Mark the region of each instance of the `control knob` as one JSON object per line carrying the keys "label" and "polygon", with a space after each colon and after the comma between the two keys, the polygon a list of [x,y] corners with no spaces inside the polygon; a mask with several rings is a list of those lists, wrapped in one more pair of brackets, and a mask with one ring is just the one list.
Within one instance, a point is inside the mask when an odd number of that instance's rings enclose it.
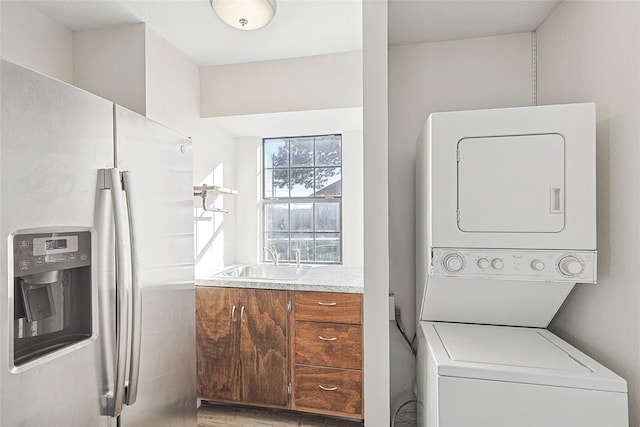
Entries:
{"label": "control knob", "polygon": [[462,270],[464,266],[464,260],[459,254],[455,253],[448,253],[443,259],[443,266],[445,270],[451,273],[456,273]]}
{"label": "control knob", "polygon": [[493,268],[497,270],[501,270],[504,266],[504,264],[503,260],[499,258],[496,258],[492,260],[491,264]]}
{"label": "control knob", "polygon": [[481,258],[477,260],[477,264],[479,268],[484,269],[488,268],[490,264],[488,259],[484,258]]}
{"label": "control knob", "polygon": [[531,268],[536,271],[543,271],[545,267],[545,263],[540,260],[536,259],[531,262]]}
{"label": "control knob", "polygon": [[575,276],[581,274],[584,270],[584,265],[582,261],[577,257],[572,255],[568,255],[561,258],[558,263],[558,268],[561,274],[565,276]]}

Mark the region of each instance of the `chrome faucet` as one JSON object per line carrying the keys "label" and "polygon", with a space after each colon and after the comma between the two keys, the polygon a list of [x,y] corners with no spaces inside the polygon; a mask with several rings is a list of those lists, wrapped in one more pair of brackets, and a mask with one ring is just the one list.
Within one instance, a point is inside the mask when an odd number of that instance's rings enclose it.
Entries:
{"label": "chrome faucet", "polygon": [[274,244],[271,248],[265,246],[263,249],[265,251],[270,255],[274,265],[278,265],[278,255]]}
{"label": "chrome faucet", "polygon": [[300,267],[300,258],[301,256],[300,249],[298,248],[295,249],[296,255],[296,265],[299,270]]}

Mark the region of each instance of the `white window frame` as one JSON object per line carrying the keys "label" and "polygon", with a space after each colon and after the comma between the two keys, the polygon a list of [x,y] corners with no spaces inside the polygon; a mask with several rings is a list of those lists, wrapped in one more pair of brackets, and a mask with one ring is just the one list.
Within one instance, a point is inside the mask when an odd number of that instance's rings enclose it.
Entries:
{"label": "white window frame", "polygon": [[[267,247],[266,212],[266,206],[270,204],[308,204],[337,203],[339,208],[339,231],[333,232],[325,232],[328,234],[338,234],[339,238],[339,260],[335,261],[319,261],[315,258],[318,254],[314,254],[314,260],[301,260],[306,264],[337,265],[342,265],[344,257],[343,246],[343,208],[342,210],[343,157],[342,148],[343,138],[342,134],[325,134],[321,135],[310,135],[291,137],[283,137],[263,138],[261,148],[261,172],[262,176],[261,189],[261,248]],[[271,140],[278,140],[285,139],[292,140],[306,138],[314,138],[315,145],[315,138],[327,136],[340,136],[340,165],[331,167],[340,167],[340,172],[341,188],[339,196],[280,197],[269,197],[265,195],[266,179],[266,171],[269,169],[286,169],[290,171],[297,168],[293,167],[289,164],[286,168],[267,168],[265,162],[265,142]],[[291,251],[292,243],[291,235],[298,233],[291,230],[291,210],[289,207],[288,230],[282,232],[288,234],[288,244],[289,252],[288,257],[284,257],[279,252],[279,260],[286,262],[295,262],[296,258],[295,252]],[[316,231],[315,214],[315,207],[313,210],[312,230],[303,233],[312,234],[314,241],[313,248],[317,247],[315,241],[317,235],[324,233]],[[264,262],[272,262],[269,254],[262,249],[260,259]],[[313,166],[308,166],[303,168],[321,168],[325,166],[316,166],[314,157],[314,162]]]}

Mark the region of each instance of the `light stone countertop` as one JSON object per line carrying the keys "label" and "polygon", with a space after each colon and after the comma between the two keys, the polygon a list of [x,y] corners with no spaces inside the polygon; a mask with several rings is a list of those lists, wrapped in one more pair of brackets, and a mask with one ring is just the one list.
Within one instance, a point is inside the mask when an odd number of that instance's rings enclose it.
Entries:
{"label": "light stone countertop", "polygon": [[[359,268],[336,266],[311,266],[301,277],[292,281],[238,277],[213,276],[196,278],[195,282],[197,286],[229,287],[242,288],[285,290],[354,293],[364,293],[363,270]],[[230,266],[222,270],[234,267]]]}

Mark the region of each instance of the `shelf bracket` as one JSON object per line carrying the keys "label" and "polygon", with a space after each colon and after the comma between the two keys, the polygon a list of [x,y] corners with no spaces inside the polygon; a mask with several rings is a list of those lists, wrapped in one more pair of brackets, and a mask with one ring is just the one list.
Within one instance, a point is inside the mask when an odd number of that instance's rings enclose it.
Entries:
{"label": "shelf bracket", "polygon": [[217,186],[212,186],[204,185],[202,186],[194,186],[194,197],[197,196],[201,197],[202,201],[202,209],[207,212],[222,213],[229,213],[228,209],[216,208],[209,209],[206,205],[206,200],[208,195],[237,195],[239,191],[231,189]]}

